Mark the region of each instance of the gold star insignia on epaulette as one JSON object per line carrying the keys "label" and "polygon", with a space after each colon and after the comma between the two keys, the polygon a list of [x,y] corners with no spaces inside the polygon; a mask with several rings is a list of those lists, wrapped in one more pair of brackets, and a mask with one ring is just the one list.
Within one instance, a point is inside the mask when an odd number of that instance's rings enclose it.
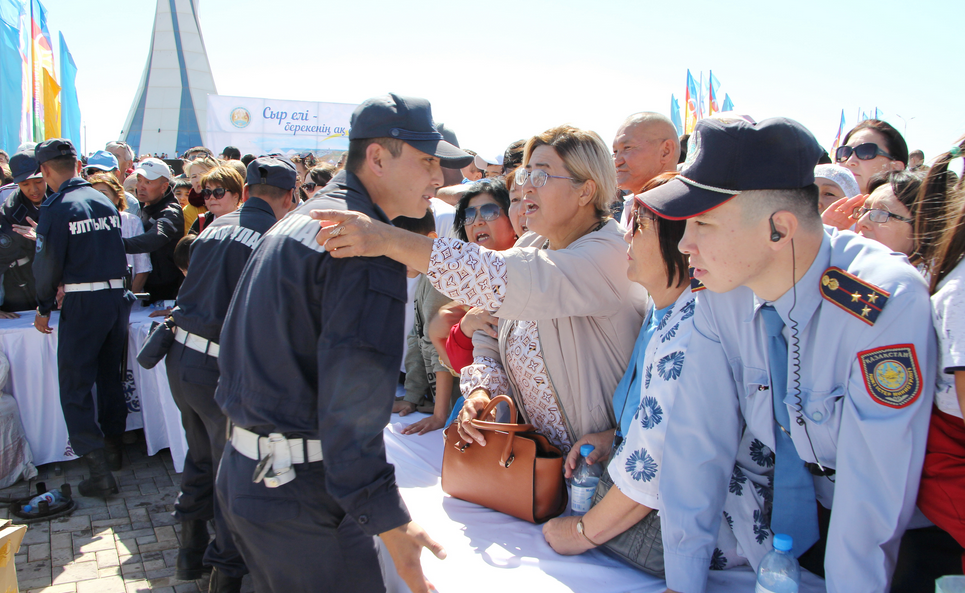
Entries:
{"label": "gold star insignia on epaulette", "polygon": [[826,270],[821,279],[819,289],[823,297],[848,313],[870,325],[874,324],[884,307],[891,294],[837,267],[831,267]]}

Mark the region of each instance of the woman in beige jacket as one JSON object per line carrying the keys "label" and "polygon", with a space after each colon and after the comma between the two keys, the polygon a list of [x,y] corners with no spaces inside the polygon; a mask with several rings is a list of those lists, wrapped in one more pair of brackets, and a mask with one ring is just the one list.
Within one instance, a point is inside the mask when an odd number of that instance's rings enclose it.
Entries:
{"label": "woman in beige jacket", "polygon": [[609,207],[616,197],[615,171],[609,149],[596,133],[562,125],[528,140],[524,155],[524,166],[517,170],[515,181],[523,190],[523,206],[529,231],[511,250],[496,252],[454,239],[426,239],[371,220],[357,213],[324,211],[313,214],[318,218],[339,223],[318,234],[334,257],[385,255],[426,273],[435,288],[455,300],[492,311],[499,320],[497,341],[479,331],[474,337],[474,363],[463,370],[461,383],[466,402],[458,420],[461,437],[485,445],[485,437],[468,422],[481,412],[493,395],[511,393],[523,418],[565,451],[585,434],[603,431],[616,426],[611,397],[628,363],[647,308],[646,290],[626,277],[627,257],[622,228],[609,216]]}

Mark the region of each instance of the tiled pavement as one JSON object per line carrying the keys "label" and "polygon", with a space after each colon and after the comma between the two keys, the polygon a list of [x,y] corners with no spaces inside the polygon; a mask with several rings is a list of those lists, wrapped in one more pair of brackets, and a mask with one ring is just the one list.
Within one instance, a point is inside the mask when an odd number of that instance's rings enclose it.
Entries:
{"label": "tiled pavement", "polygon": [[[21,497],[37,491],[34,482],[44,481],[49,489],[57,488],[66,481],[71,484],[78,507],[71,516],[30,524],[16,559],[20,591],[55,593],[131,593],[145,591],[164,593],[195,593],[207,591],[207,577],[198,581],[181,581],[173,579],[180,527],[171,515],[178,492],[180,474],[175,473],[169,452],[165,450],[152,457],[147,456],[142,438],[137,443],[125,447],[124,468],[114,474],[118,481],[120,493],[107,499],[79,497],[76,486],[86,475],[86,464],[80,460],[63,463],[61,475],[57,475],[53,464],[39,467],[40,476],[29,484],[22,482],[0,491],[0,497]],[[253,590],[247,577],[241,591],[248,593]],[[0,517],[7,518],[10,512],[2,507]]]}

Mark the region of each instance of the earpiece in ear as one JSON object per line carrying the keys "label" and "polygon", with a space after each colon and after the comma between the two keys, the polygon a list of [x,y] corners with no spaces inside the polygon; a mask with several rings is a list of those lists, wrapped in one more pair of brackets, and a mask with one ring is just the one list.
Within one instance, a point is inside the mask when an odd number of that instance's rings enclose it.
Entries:
{"label": "earpiece in ear", "polygon": [[780,241],[783,237],[777,230],[774,224],[773,217],[773,213],[769,219],[770,229],[771,230],[770,239],[771,242],[776,242]]}

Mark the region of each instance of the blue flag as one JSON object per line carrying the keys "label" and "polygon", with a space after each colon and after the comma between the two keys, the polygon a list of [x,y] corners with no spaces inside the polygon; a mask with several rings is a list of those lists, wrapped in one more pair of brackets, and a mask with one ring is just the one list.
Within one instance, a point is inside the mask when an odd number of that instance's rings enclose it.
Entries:
{"label": "blue flag", "polygon": [[20,143],[20,126],[22,111],[23,93],[22,58],[20,50],[20,20],[23,8],[22,3],[15,0],[0,0],[0,147],[12,153]]}
{"label": "blue flag", "polygon": [[81,116],[75,83],[76,79],[77,68],[61,31],[59,37],[60,54],[61,114],[61,136],[70,140],[76,148],[81,146],[80,140]]}
{"label": "blue flag", "polygon": [[671,101],[671,120],[676,130],[678,136],[683,134],[683,124],[681,119],[680,108],[678,100],[672,94]]}
{"label": "blue flag", "polygon": [[729,95],[725,93],[725,96],[721,108],[721,112],[729,112],[734,110],[734,105]]}

